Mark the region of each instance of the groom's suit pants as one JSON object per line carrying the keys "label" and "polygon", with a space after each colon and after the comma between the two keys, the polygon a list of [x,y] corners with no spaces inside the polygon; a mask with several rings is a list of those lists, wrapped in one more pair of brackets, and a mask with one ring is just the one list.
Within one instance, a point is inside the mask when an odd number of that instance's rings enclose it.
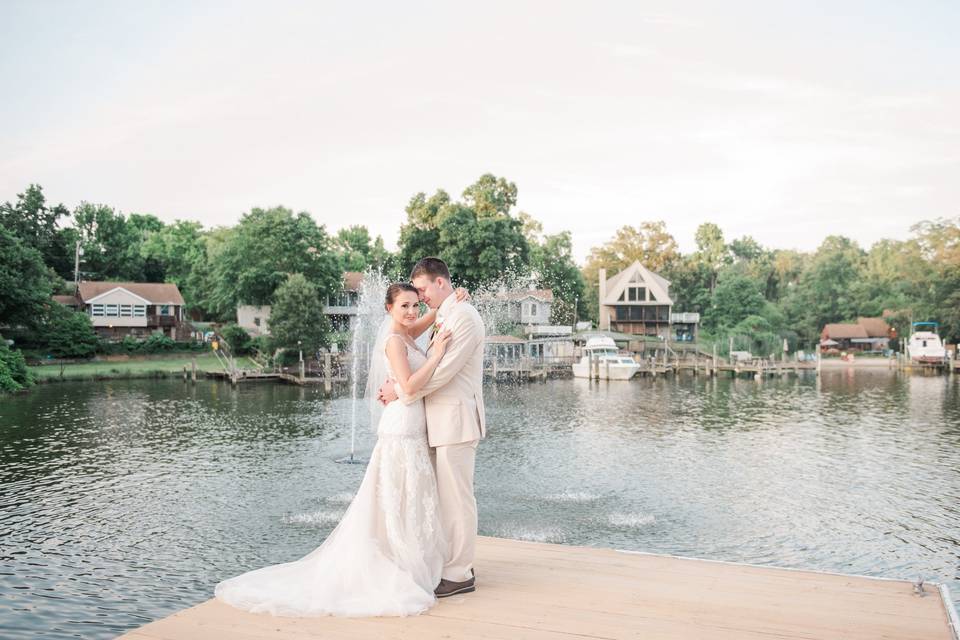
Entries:
{"label": "groom's suit pants", "polygon": [[476,501],[474,495],[474,479],[475,457],[478,440],[468,442],[431,448],[431,457],[436,471],[440,506],[440,518],[447,541],[447,551],[442,574],[443,579],[459,582],[467,580],[472,576],[478,522]]}

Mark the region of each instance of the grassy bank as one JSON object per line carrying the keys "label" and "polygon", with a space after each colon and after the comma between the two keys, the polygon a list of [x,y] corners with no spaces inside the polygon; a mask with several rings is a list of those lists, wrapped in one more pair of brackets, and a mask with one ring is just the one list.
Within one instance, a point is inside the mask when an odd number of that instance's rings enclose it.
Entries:
{"label": "grassy bank", "polygon": [[[188,355],[147,357],[122,361],[108,362],[108,361],[67,364],[63,366],[62,377],[60,365],[56,363],[29,367],[40,383],[45,382],[133,378],[152,378],[175,377],[181,375],[185,366],[189,372],[194,357],[196,359],[198,372],[222,370],[220,365],[213,353],[202,353],[195,356]],[[254,366],[244,358],[237,362],[239,366]]]}

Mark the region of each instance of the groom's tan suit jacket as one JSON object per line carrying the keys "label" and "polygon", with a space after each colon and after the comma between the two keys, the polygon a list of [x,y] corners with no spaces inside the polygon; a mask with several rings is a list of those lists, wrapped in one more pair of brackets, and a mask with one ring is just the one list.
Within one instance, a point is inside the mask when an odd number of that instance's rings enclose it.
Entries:
{"label": "groom's tan suit jacket", "polygon": [[441,326],[441,330],[449,329],[452,333],[450,342],[443,357],[430,380],[412,396],[403,395],[398,384],[396,388],[402,401],[409,404],[424,397],[429,446],[434,447],[458,444],[483,439],[486,435],[482,385],[485,330],[482,318],[474,307],[466,302],[456,302],[456,295],[449,295],[438,308],[437,321]]}

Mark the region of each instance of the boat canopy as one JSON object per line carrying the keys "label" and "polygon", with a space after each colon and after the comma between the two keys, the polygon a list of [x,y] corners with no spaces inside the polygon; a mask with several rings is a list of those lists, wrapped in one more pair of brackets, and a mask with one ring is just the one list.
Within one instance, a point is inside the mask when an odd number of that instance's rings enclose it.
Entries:
{"label": "boat canopy", "polygon": [[606,350],[612,350],[617,353],[617,348],[616,344],[612,338],[604,336],[600,336],[594,337],[588,339],[584,349],[589,351]]}

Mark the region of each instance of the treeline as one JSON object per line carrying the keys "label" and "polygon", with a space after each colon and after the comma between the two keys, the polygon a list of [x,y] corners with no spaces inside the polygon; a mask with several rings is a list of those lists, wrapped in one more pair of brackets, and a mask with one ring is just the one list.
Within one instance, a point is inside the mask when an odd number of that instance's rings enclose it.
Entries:
{"label": "treeline", "polygon": [[[699,311],[706,336],[747,335],[764,345],[787,338],[793,346],[811,347],[824,324],[885,314],[904,336],[911,319],[939,321],[946,340],[960,340],[960,218],[919,223],[906,240],[881,240],[866,250],[843,236],[829,236],[814,253],[765,248],[749,236],[727,240],[718,226],[707,222],[696,230],[696,251],[683,255],[662,220],[621,227],[610,241],[592,250],[582,269],[573,259],[570,232],[547,235],[535,217],[516,210],[517,186],[507,180],[486,173],[455,198],[444,191],[414,194],[407,205],[396,252],[391,252],[361,224],[330,232],[307,214],[282,207],[250,209],[234,226],[207,228],[197,222],[180,220],[167,224],[152,214],[123,213],[110,206],[81,202],[72,212],[62,204],[48,205],[40,185],[31,185],[13,201],[0,205],[0,332],[31,354],[82,358],[101,348],[87,317],[51,303],[51,294],[72,294],[77,245],[81,279],[177,283],[191,315],[220,322],[234,321],[238,304],[273,305],[271,347],[292,347],[299,339],[307,350],[327,343],[331,332],[321,311],[325,298],[340,291],[342,272],[379,269],[392,278],[404,278],[418,258],[433,254],[447,261],[459,283],[476,290],[498,281],[553,289],[555,301],[550,322],[567,325],[578,319],[598,320],[597,273],[602,266],[610,276],[636,260],[670,280],[676,311]],[[0,389],[13,389],[30,382],[21,354],[0,341]]]}
{"label": "treeline", "polygon": [[749,236],[727,240],[718,226],[707,222],[696,229],[696,251],[683,255],[662,221],[622,227],[611,241],[593,249],[583,270],[589,287],[590,313],[596,319],[598,269],[608,268],[608,276],[636,260],[670,280],[675,311],[699,312],[706,337],[747,336],[759,347],[780,344],[785,337],[793,348],[812,348],[826,323],[855,322],[857,318],[885,316],[901,337],[909,335],[910,321],[939,321],[942,337],[951,342],[960,341],[960,218],[921,222],[912,227],[910,237],[903,240],[884,239],[865,249],[849,238],[832,234],[813,252],[766,248]]}
{"label": "treeline", "polygon": [[[48,205],[40,185],[30,185],[15,201],[0,205],[0,331],[32,356],[83,357],[106,348],[96,339],[88,318],[51,303],[51,294],[73,294],[74,269],[78,266],[81,279],[177,283],[191,315],[212,321],[231,322],[239,304],[272,305],[270,341],[270,350],[301,344],[308,351],[328,343],[331,329],[321,311],[326,298],[340,291],[343,271],[378,269],[393,278],[405,278],[415,261],[428,254],[445,258],[461,283],[474,288],[510,273],[536,273],[533,284],[553,289],[558,299],[555,320],[570,322],[574,316],[573,304],[583,300],[584,280],[572,258],[570,233],[544,236],[540,225],[528,215],[512,213],[518,191],[513,183],[485,174],[456,200],[441,190],[430,197],[417,193],[408,204],[397,253],[386,251],[382,237],[373,238],[366,227],[356,224],[331,233],[306,212],[295,212],[283,207],[251,209],[232,227],[205,228],[200,223],[180,220],[167,224],[152,214],[123,213],[108,205],[81,202],[72,212],[62,204]],[[22,374],[13,382],[0,383],[7,390],[30,382]],[[227,332],[245,345],[243,334],[231,329]],[[3,345],[13,360],[23,356]]]}

